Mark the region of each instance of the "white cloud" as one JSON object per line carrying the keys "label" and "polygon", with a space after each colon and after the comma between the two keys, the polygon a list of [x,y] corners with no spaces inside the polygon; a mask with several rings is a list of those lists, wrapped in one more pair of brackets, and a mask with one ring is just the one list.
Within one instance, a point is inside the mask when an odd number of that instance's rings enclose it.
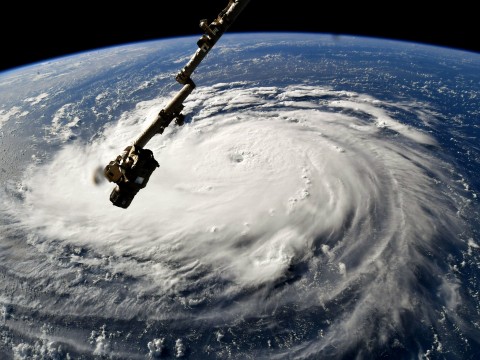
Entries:
{"label": "white cloud", "polygon": [[147,344],[148,350],[149,350],[148,357],[152,359],[160,358],[162,354],[164,347],[164,338],[157,338],[159,339],[154,339]]}
{"label": "white cloud", "polygon": [[186,348],[182,340],[180,338],[176,340],[175,345],[175,357],[178,358],[184,357],[185,355]]}
{"label": "white cloud", "polygon": [[27,102],[31,104],[29,105],[35,105],[39,103],[45,99],[47,99],[49,95],[48,93],[42,93],[38,95],[38,96],[25,99],[24,102]]}
{"label": "white cloud", "polygon": [[19,107],[15,106],[7,110],[3,109],[0,110],[0,129],[2,128],[4,124],[8,122],[12,117],[16,117],[21,116],[23,110]]}

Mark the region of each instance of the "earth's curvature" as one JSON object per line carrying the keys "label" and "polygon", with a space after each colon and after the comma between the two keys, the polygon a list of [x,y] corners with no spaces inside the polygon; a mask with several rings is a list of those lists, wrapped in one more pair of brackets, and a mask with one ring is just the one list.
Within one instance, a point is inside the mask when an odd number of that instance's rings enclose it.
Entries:
{"label": "earth's curvature", "polygon": [[385,40],[301,34],[260,34],[226,35],[192,76],[198,87],[184,104],[188,122],[184,127],[172,126],[148,144],[161,166],[126,211],[112,206],[108,198],[113,185],[100,180],[97,171],[123,151],[180,87],[173,78],[195,50],[196,37],[181,38],[116,47],[53,60],[0,74],[0,357],[24,359],[132,359],[185,357],[190,359],[377,358],[474,359],[480,351],[480,293],[479,178],[480,54]]}

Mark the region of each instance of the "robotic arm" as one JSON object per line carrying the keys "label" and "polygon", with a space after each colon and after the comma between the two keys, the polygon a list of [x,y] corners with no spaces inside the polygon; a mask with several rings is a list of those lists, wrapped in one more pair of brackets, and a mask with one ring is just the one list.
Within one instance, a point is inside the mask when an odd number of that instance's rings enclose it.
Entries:
{"label": "robotic arm", "polygon": [[191,75],[223,34],[235,20],[250,0],[230,0],[227,6],[209,26],[207,20],[200,20],[200,27],[205,31],[197,43],[199,48],[181,71],[176,76],[176,81],[184,86],[160,112],[148,128],[139,136],[135,140],[133,145],[129,146],[114,160],[105,167],[104,174],[108,181],[117,184],[110,196],[110,201],[116,206],[123,208],[128,208],[138,191],[146,186],[153,171],[159,166],[158,162],[154,159],[152,151],[143,148],[154,135],[163,133],[164,129],[173,121],[180,126],[184,124],[184,116],[181,112],[184,108],[183,103],[195,88],[195,83],[191,80]]}

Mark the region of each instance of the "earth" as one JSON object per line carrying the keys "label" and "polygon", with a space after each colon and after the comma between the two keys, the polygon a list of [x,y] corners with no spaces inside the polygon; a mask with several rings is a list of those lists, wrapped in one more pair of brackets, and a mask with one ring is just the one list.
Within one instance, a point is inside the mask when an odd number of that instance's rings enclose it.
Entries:
{"label": "earth", "polygon": [[112,187],[98,172],[136,138],[181,86],[173,79],[196,49],[196,37],[177,38],[95,50],[0,73],[0,358],[5,359],[140,359],[151,358],[234,359],[364,359],[377,358],[412,359],[474,359],[480,352],[480,193],[480,55],[445,48],[375,39],[313,34],[251,33],[225,35],[192,76],[198,86],[185,103],[186,125],[173,125],[148,143],[160,165],[128,209],[115,208],[108,200]]}

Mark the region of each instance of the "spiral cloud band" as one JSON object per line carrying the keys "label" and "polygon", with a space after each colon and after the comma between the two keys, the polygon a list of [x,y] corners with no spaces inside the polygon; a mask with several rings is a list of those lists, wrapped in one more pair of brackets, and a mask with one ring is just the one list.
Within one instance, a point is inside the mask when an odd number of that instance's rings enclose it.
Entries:
{"label": "spiral cloud band", "polygon": [[[3,196],[4,212],[10,220],[3,228],[12,232],[22,230],[27,234],[15,254],[2,249],[2,259],[13,270],[8,281],[27,284],[16,297],[17,307],[42,313],[59,329],[66,314],[88,333],[95,332],[90,341],[72,342],[74,331],[67,327],[54,337],[78,348],[92,346],[98,354],[128,354],[126,332],[114,340],[104,334],[121,328],[122,321],[137,321],[137,345],[141,355],[161,356],[163,348],[209,357],[241,357],[240,348],[247,348],[261,359],[285,355],[339,357],[355,354],[366,357],[380,354],[383,349],[396,349],[399,353],[414,348],[420,354],[442,353],[452,338],[479,341],[479,331],[466,322],[470,302],[452,268],[461,266],[466,254],[479,247],[467,234],[460,215],[462,200],[450,178],[452,166],[438,156],[442,151],[429,130],[429,110],[417,104],[394,104],[361,94],[299,84],[286,87],[257,87],[248,83],[232,83],[197,89],[184,106],[192,121],[181,128],[172,127],[148,144],[161,166],[153,174],[147,187],[139,193],[128,210],[115,209],[108,200],[112,184],[92,182],[92,173],[122,150],[159,111],[166,98],[143,102],[88,143],[76,142],[68,144],[51,159],[28,170],[20,186],[11,186],[10,196]],[[96,329],[89,328],[87,323],[92,316]],[[150,338],[138,337],[143,330]]]}

